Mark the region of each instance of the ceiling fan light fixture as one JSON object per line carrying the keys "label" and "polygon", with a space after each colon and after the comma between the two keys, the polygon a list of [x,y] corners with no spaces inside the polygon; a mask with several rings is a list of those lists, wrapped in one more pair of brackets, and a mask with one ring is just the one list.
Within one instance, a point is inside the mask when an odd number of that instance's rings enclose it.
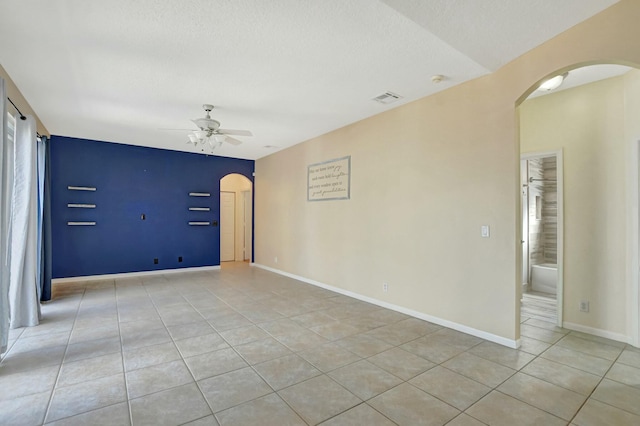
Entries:
{"label": "ceiling fan light fixture", "polygon": [[220,143],[224,142],[227,138],[227,136],[223,134],[215,134],[211,137],[218,143]]}
{"label": "ceiling fan light fixture", "polygon": [[554,90],[558,88],[563,82],[566,77],[567,77],[568,73],[564,73],[553,77],[548,79],[541,83],[537,90],[539,91],[546,92]]}
{"label": "ceiling fan light fixture", "polygon": [[207,131],[203,130],[196,130],[198,131],[194,131],[193,133],[198,140],[202,141],[207,138]]}

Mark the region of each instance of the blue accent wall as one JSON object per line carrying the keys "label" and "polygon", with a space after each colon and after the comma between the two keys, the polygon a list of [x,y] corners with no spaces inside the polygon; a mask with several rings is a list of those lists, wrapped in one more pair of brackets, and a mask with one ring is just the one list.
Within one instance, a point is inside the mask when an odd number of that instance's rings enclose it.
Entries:
{"label": "blue accent wall", "polygon": [[[51,193],[53,278],[108,274],[220,265],[220,235],[218,226],[189,226],[188,221],[219,221],[220,208],[220,179],[230,173],[242,174],[253,182],[254,161],[228,158],[56,136],[51,137]],[[96,204],[96,209],[67,208],[68,203]],[[67,226],[68,221],[95,221],[97,226]],[[96,192],[68,190],[67,186],[88,186],[97,188]],[[189,212],[188,207],[211,207],[211,212]],[[188,192],[208,192],[212,197],[190,197]]]}

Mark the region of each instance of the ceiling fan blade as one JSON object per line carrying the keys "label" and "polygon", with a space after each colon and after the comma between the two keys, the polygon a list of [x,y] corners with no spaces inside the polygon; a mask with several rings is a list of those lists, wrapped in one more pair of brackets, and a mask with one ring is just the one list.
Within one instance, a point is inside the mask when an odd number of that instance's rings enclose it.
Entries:
{"label": "ceiling fan blade", "polygon": [[231,144],[236,146],[242,144],[242,141],[236,139],[231,137],[227,136],[225,140],[225,142],[227,142]]}
{"label": "ceiling fan blade", "polygon": [[225,129],[218,129],[218,132],[224,134],[228,135],[245,136],[253,136],[252,132],[251,132],[247,130]]}

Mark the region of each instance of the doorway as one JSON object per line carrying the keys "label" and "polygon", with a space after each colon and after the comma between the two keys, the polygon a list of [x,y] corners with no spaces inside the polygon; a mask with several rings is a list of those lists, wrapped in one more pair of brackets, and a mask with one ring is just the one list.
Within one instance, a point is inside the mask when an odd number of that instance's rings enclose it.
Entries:
{"label": "doorway", "polygon": [[[566,187],[564,209],[566,251],[558,250],[564,257],[563,261],[558,260],[559,279],[564,281],[563,292],[558,295],[565,300],[557,305],[562,309],[558,319],[564,328],[621,341],[638,342],[638,305],[638,255],[637,222],[637,176],[633,168],[638,157],[634,141],[639,133],[637,116],[640,109],[640,71],[627,67],[611,65],[590,65],[560,70],[566,77],[566,82],[554,92],[529,93],[518,105],[517,110],[521,152],[542,152],[562,148],[564,155],[564,183]],[[616,74],[607,78],[584,79],[588,75],[603,75],[605,71]],[[522,262],[523,270],[529,266]],[[567,86],[574,79],[575,84]]]}
{"label": "doorway", "polygon": [[562,255],[563,213],[562,151],[547,152],[521,155],[522,257],[522,286],[521,315],[523,319],[528,318],[562,325],[563,265]]}
{"label": "doorway", "polygon": [[228,262],[251,261],[252,245],[252,198],[252,182],[244,176],[239,174],[230,174],[223,177],[220,182],[220,262]]}

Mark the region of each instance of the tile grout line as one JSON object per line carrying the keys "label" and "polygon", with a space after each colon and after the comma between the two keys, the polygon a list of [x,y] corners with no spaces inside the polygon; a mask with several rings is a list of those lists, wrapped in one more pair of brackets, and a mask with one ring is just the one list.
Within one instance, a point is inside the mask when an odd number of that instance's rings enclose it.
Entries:
{"label": "tile grout line", "polygon": [[[366,361],[379,353],[372,355],[363,357],[355,353],[344,347],[338,343],[341,340],[347,339],[353,335],[351,335],[332,340],[327,343],[335,343],[339,345],[342,349],[352,353],[361,359],[350,362],[342,366],[326,372],[319,370],[322,373],[318,376],[316,376],[288,386],[280,390],[286,389],[297,385],[321,376],[324,375],[338,385],[357,398],[361,400],[361,402],[352,407],[348,408],[344,410],[339,413],[337,413],[326,419],[322,420],[322,422],[327,421],[344,413],[345,412],[363,404],[369,407],[394,423],[395,423],[384,414],[379,411],[374,407],[367,402],[375,398],[381,394],[387,392],[404,384],[406,384],[415,388],[419,391],[424,392],[434,398],[451,407],[459,412],[454,418],[458,416],[463,413],[463,410],[460,410],[446,402],[435,396],[430,394],[429,393],[418,388],[407,380],[405,380],[388,371],[383,368],[376,366],[378,368],[392,375],[402,381],[396,385],[391,387],[380,393],[375,395],[370,398],[365,400],[360,398],[330,376],[329,372],[334,371],[362,361]],[[391,347],[381,352],[380,353],[393,349],[397,348],[403,350],[405,350],[399,347],[405,344],[419,339],[429,335],[437,332],[443,328],[439,328],[423,335],[417,337],[406,342],[404,342],[398,345],[391,345]],[[366,331],[355,333],[354,335],[365,334],[370,331],[388,326],[399,322],[403,320],[397,320],[391,322],[387,324],[378,326]],[[377,338],[373,336],[368,336],[373,339],[389,344],[389,343],[383,340]],[[483,342],[479,342],[462,352],[465,352],[482,343]],[[303,325],[300,325],[308,331],[315,332],[315,331]],[[458,354],[438,364],[434,364],[437,366],[460,354]],[[265,330],[267,333],[275,339],[278,340],[276,336],[272,335],[269,331]],[[311,312],[321,312],[327,309],[319,309]],[[335,322],[340,322],[340,319],[334,318]],[[296,356],[298,354],[290,348],[293,352]],[[420,357],[430,362],[432,362],[426,358]],[[285,399],[285,403],[290,406],[289,404],[288,404]],[[351,317],[347,317],[346,319],[350,319]],[[296,413],[297,411],[291,407]],[[287,319],[291,319],[289,316]],[[412,354],[418,356],[418,355]]]}
{"label": "tile grout line", "polygon": [[[95,408],[88,411],[77,413],[70,416],[64,417],[55,421],[58,421],[73,418],[102,409],[116,405],[123,402],[114,402],[116,403],[109,404],[102,407]],[[74,364],[72,363],[80,362],[94,358],[100,357],[106,355],[99,355],[95,356],[86,358],[82,358],[78,360],[70,361],[69,364]],[[88,341],[78,342],[79,343],[83,343],[96,340],[101,340],[99,339],[86,340]],[[116,310],[117,308],[117,301],[114,293],[114,300],[116,300]],[[82,300],[80,301],[78,312],[82,304]],[[74,383],[73,385],[82,383],[87,381],[80,381],[82,382]],[[122,361],[122,349],[121,352],[121,363]],[[75,327],[72,327],[72,334]],[[105,282],[105,281],[101,281],[101,284]],[[126,390],[126,383],[125,385],[125,392]],[[113,281],[115,285],[115,280],[113,280]],[[71,384],[67,386],[72,386]],[[105,280],[110,281],[112,280]],[[85,289],[86,292],[86,286]],[[77,313],[76,316],[77,319]],[[75,326],[75,320],[74,323]],[[118,327],[119,330],[119,324]],[[84,299],[84,294],[83,297]],[[108,355],[110,354],[105,354]]]}
{"label": "tile grout line", "polygon": [[[403,381],[397,385],[390,388],[385,391],[385,392],[390,390],[403,384],[407,384],[421,391],[426,393],[434,398],[435,398],[445,404],[453,408],[459,412],[454,418],[457,417],[463,413],[467,410],[460,410],[457,408],[449,404],[448,402],[444,401],[436,396],[429,393],[418,388],[407,380],[405,380],[401,378],[398,378]],[[489,362],[495,362],[474,354],[470,352],[469,351],[475,347],[483,343],[482,341],[479,342],[457,354],[439,363],[436,363],[437,366],[440,366],[456,374],[461,374],[459,373],[454,371],[442,365],[443,364],[448,361],[458,356],[463,353],[469,353],[476,356]],[[512,374],[500,383],[490,389],[492,390],[496,390],[497,392],[497,388],[510,378],[514,376],[519,370],[515,369],[511,369],[514,370],[513,374]],[[416,338],[409,341],[410,342],[416,340],[434,333],[440,330],[435,330],[430,333],[417,337]],[[375,408],[370,406],[367,402],[368,401],[374,398],[379,395],[374,395],[374,396],[368,399],[369,400],[362,400],[364,401],[360,404],[356,405],[357,406],[362,404],[363,403],[368,405],[375,410]],[[376,355],[372,355],[368,357],[362,357],[361,360],[355,361],[351,363],[347,364],[348,365],[355,364],[353,363],[359,362],[362,360],[366,360]],[[484,383],[477,382],[476,380],[468,377],[464,375],[461,375],[464,377],[486,386]],[[400,348],[401,345],[394,345],[390,348],[388,350],[395,348]],[[346,337],[339,339],[333,340],[333,342],[336,342],[343,339],[348,337],[347,335]],[[327,376],[331,379],[333,380],[329,374],[325,372],[322,373]],[[502,366],[506,368],[510,368],[498,363],[496,363],[497,365]],[[379,326],[381,327],[376,327],[372,329],[373,330],[377,328],[383,327],[385,326]],[[342,413],[339,413],[331,417],[332,418]],[[537,358],[537,356],[535,356],[530,362]],[[343,386],[339,383],[336,383],[341,386]],[[371,336],[371,337],[375,339],[375,337]],[[340,367],[338,368],[343,368],[344,366]],[[344,411],[348,411],[350,409],[348,409]],[[322,421],[326,421],[328,419],[326,419]],[[348,350],[349,349],[343,348],[344,349]],[[346,390],[350,392],[347,388]],[[408,343],[409,342],[404,342],[404,343]],[[356,334],[360,334],[362,333],[358,333]],[[427,361],[431,361],[427,359]],[[387,370],[381,369],[385,371]],[[393,375],[393,373],[389,373],[391,374]],[[308,379],[306,380],[310,380],[312,379]],[[524,365],[523,367],[520,368],[524,368]],[[394,375],[396,378],[397,376]],[[399,321],[394,321],[397,322]],[[391,324],[386,324],[389,325]],[[418,356],[420,355],[415,355]],[[431,369],[427,370],[428,371]],[[293,386],[295,385],[290,385]],[[536,408],[538,407],[533,407]]]}
{"label": "tile grout line", "polygon": [[[505,381],[510,380],[508,379],[512,377],[520,370],[516,369],[512,369],[514,370],[514,373],[510,375],[510,376],[500,383],[492,388],[490,389],[493,390],[500,392],[497,388],[502,385]],[[438,364],[435,364],[442,367],[448,369],[446,370],[453,371],[442,365],[444,363],[451,359],[455,358],[457,356],[461,354],[457,354]],[[483,342],[478,342],[478,343],[470,347],[462,352],[460,353],[464,353],[468,352],[475,347],[481,344]],[[387,391],[396,387],[400,385],[401,384],[406,383],[413,386],[412,384],[407,381],[403,379],[399,378],[401,380],[403,380],[403,382],[389,389],[387,389]],[[430,333],[415,338],[410,341],[416,340],[420,338],[436,332],[437,330]],[[522,367],[521,366],[521,370],[523,368],[538,357],[539,355],[535,356],[534,354],[534,358]],[[495,362],[490,360],[489,360],[481,356],[471,353],[471,354],[479,357],[480,358],[490,362]],[[447,402],[440,399],[433,395],[429,394],[430,395],[435,398],[448,405],[451,405],[447,403]],[[265,331],[272,337],[277,340],[278,340],[277,337],[272,334],[268,331],[263,329]],[[455,407],[452,408],[454,408],[460,412],[458,415],[459,415],[465,412],[467,410],[460,410]],[[326,375],[327,376],[331,379],[334,380],[328,374],[327,372],[322,372],[322,375]],[[250,364],[248,365],[253,368],[256,373],[262,377],[254,367]],[[357,406],[363,404],[361,403],[365,403],[366,404],[368,400],[364,400],[360,403],[362,404],[355,405]],[[395,348],[399,348],[400,345],[391,346],[393,347],[389,349]],[[362,360],[366,360],[372,357],[370,356],[368,357],[360,359]],[[348,364],[346,365],[350,365],[357,362],[361,362],[359,361],[352,361],[354,362]],[[332,341],[332,342],[336,342],[339,340],[343,340],[341,339],[337,339]],[[463,375],[465,377],[466,377],[471,380],[476,381],[473,379]],[[331,417],[332,418],[342,413],[339,413]],[[261,327],[260,326],[256,324],[252,321],[253,324],[259,327]],[[523,401],[520,402],[522,402],[527,404],[528,405],[532,406],[531,405]],[[482,384],[486,386],[485,384],[475,381],[478,383]],[[375,396],[371,398],[369,398],[369,400],[375,398]],[[503,366],[502,364],[498,363],[497,362],[498,365]],[[454,373],[459,374],[461,374],[454,371],[453,370]],[[292,385],[287,387],[295,386],[295,384]],[[554,344],[556,343],[552,344],[550,345],[552,346],[556,345]],[[540,409],[537,407],[531,406],[535,408]],[[293,353],[296,354],[298,354],[294,351]],[[339,382],[338,385],[342,386]],[[509,367],[504,366],[504,367],[509,368]],[[554,414],[550,413],[548,413],[552,415]],[[282,355],[285,356],[289,356],[287,355]],[[343,367],[339,367],[339,368],[343,368],[344,366]],[[379,328],[381,327],[377,327],[375,328]],[[347,350],[349,349],[343,348]],[[306,380],[310,380],[312,379],[308,379]],[[277,391],[273,390],[277,393]],[[322,308],[321,310],[318,311],[322,311]],[[229,345],[232,346],[233,348],[233,345]],[[304,382],[299,382],[301,383],[305,382],[303,381]],[[309,330],[308,327],[307,330]],[[372,408],[376,409],[373,407],[372,407]],[[324,420],[325,421],[329,419]],[[346,338],[349,336],[345,337]],[[394,373],[389,373],[392,374]],[[285,389],[287,388],[282,388]]]}
{"label": "tile grout line", "polygon": [[[576,412],[570,420],[570,424],[573,422],[586,403],[590,400],[600,385],[604,380],[606,376],[616,363],[626,348],[626,344],[624,349],[622,349],[616,358],[611,364],[607,370],[602,376],[596,385]],[[610,404],[594,399],[594,400],[609,406],[616,408],[625,412],[629,412],[628,411],[618,407],[613,406]],[[633,414],[635,413],[630,413]]]}
{"label": "tile grout line", "polygon": [[75,326],[82,301],[84,299],[86,292],[86,287],[83,287],[82,296],[81,296],[76,309],[72,326],[67,342],[63,356],[59,366],[57,375],[56,376],[49,400],[42,423],[45,424],[51,408],[54,396],[56,394],[57,386],[69,347],[69,343]]}
{"label": "tile grout line", "polygon": [[[206,322],[212,327],[212,329],[238,356],[246,362],[247,366],[230,371],[230,372],[235,371],[249,367],[258,375],[263,382],[273,390],[273,393],[277,393],[263,378],[243,356],[239,353],[237,351],[234,346],[229,343],[220,333],[221,333],[218,329],[205,318],[202,315],[199,309],[192,304],[189,300],[185,298],[185,299],[193,309],[195,309],[202,318]],[[178,348],[178,352],[187,369],[208,407],[214,418],[217,419],[216,413],[211,406],[202,389],[198,381],[193,374],[193,373],[186,362],[184,355]],[[244,318],[247,318],[238,311],[230,305],[223,299],[221,299],[207,288],[207,291],[220,300]],[[251,401],[264,397],[265,395],[228,407],[222,410],[218,411],[218,413],[238,406]],[[227,373],[221,373],[223,374],[215,375],[201,380],[222,375]],[[175,340],[167,330],[167,331],[175,345]],[[210,353],[225,349],[226,348],[221,349],[215,350],[205,353]],[[162,317],[158,311],[161,320],[166,327],[166,325],[162,319]],[[198,337],[197,335],[193,337]],[[193,356],[198,356],[197,354]],[[247,320],[252,321],[248,319],[248,317]]]}
{"label": "tile grout line", "polygon": [[[247,365],[260,378],[273,392],[282,402],[286,405],[304,422],[308,424],[300,414],[294,408],[289,405],[287,401],[282,398],[278,393],[265,379],[244,356],[236,350],[235,346],[230,343],[221,333],[217,328],[206,319],[205,320],[214,330],[229,346]],[[276,340],[278,340],[269,333],[269,332],[261,328],[259,325],[247,318],[243,315],[227,302],[223,299],[219,298],[217,295],[207,288],[207,290],[215,297],[221,300],[228,306],[235,311],[244,318],[245,318],[251,322],[251,324],[257,327],[263,331]],[[231,406],[217,412],[219,413],[229,409],[237,407],[248,402],[254,401],[268,395],[265,395]],[[210,405],[207,399],[201,389],[197,381],[196,383],[204,398],[213,414],[214,418],[218,419],[216,413]],[[232,370],[232,371],[237,371],[241,369]],[[287,354],[282,356],[288,356]],[[246,366],[241,368],[247,368]],[[198,310],[199,314],[201,312]],[[194,307],[196,310],[198,309]],[[233,328],[229,330],[233,330]]]}
{"label": "tile grout line", "polygon": [[[210,412],[213,417],[217,421],[215,414],[212,407],[201,388],[200,384],[189,367],[186,361],[185,357],[183,353],[178,347],[175,343],[175,339],[168,330],[167,326],[159,312],[160,319],[165,326],[165,328],[171,339],[171,340],[180,356],[181,359],[187,369],[193,380],[195,385],[206,404]],[[209,324],[216,333],[224,340],[224,338],[215,330],[202,315],[199,309],[194,306],[188,299],[184,298],[181,293],[181,297],[186,300],[189,305],[194,308],[197,313],[201,316],[203,320]],[[209,415],[201,417],[202,418],[209,417],[207,416]],[[199,337],[198,335],[193,337]]]}
{"label": "tile grout line", "polygon": [[[571,424],[580,411],[591,398],[591,397],[605,378],[606,374],[610,371],[626,348],[627,344],[620,352],[612,362],[605,373],[601,376],[598,382],[573,415],[569,422]],[[567,336],[572,335],[570,330],[564,336],[553,343],[541,342],[550,344],[549,348],[537,355],[522,368],[524,368],[531,363],[539,358],[549,361],[597,376],[596,374],[579,369],[563,363],[542,357],[543,354],[555,346]],[[507,394],[497,389],[502,383],[494,388],[494,390],[514,399],[565,421],[558,416],[543,409],[535,406],[514,396]],[[528,376],[542,381],[549,384],[577,394],[584,397],[584,394],[580,394],[572,389],[568,389],[564,387],[521,371],[521,369],[516,371]],[[577,350],[566,348],[566,349],[605,360],[608,361],[610,360]],[[615,347],[607,344],[582,338],[583,337],[573,335],[573,337],[590,342]],[[604,403],[605,404],[617,409],[627,412],[626,410]],[[540,328],[545,330],[547,329],[533,325],[529,326]],[[552,330],[547,330],[558,333],[560,333]],[[531,339],[538,340],[534,338],[528,337]],[[564,348],[562,345],[558,347]]]}
{"label": "tile grout line", "polygon": [[[533,408],[542,411],[563,421],[566,421],[560,417],[541,408],[535,406],[526,401],[520,399],[511,395],[505,393],[498,389],[498,387],[505,383],[508,380],[513,377],[518,373],[524,374],[528,376],[542,381],[551,385],[557,386],[563,389],[577,393],[577,392],[571,390],[539,378],[528,374],[522,371],[525,367],[533,362],[539,358],[545,359],[547,358],[542,358],[542,354],[552,348],[565,337],[570,333],[565,333],[563,337],[552,343],[541,341],[550,345],[549,347],[535,357],[509,377],[499,384],[494,388],[492,390],[500,393],[508,397],[512,398]],[[584,404],[589,398],[588,396],[583,403],[574,414],[568,424],[572,424],[571,423]],[[529,325],[532,327],[541,328],[539,329],[556,332],[555,331],[542,328],[534,325]],[[468,414],[465,409],[465,414],[470,416],[477,420],[480,420]],[[527,337],[531,339],[539,340],[531,337]],[[595,392],[597,386],[593,388]]]}
{"label": "tile grout line", "polygon": [[[221,332],[215,328],[214,324],[210,324],[214,329],[227,344],[233,349],[235,353],[239,356],[247,363],[248,367],[252,369],[254,373],[258,375],[265,384],[270,387],[274,394],[297,415],[306,423],[307,423],[303,418],[301,414],[297,411],[284,399],[280,396],[279,391],[273,388],[265,379],[255,368],[255,365],[261,364],[259,363],[253,365],[243,356],[236,350],[234,345],[233,345],[225,338],[220,334]],[[286,389],[309,380],[325,375],[329,380],[331,380],[339,386],[341,387],[351,394],[353,393],[337,382],[326,372],[319,370],[320,374],[319,375],[302,381],[297,383],[292,384],[280,390]],[[268,334],[272,338],[284,346],[291,351],[293,355],[300,356],[298,353],[281,342],[273,334],[266,330],[265,330],[252,320],[247,318],[252,324],[252,325],[257,327]],[[356,397],[362,401],[354,407],[350,407],[339,413],[337,413],[329,418],[322,420],[323,422],[328,420],[362,404],[366,404],[366,402],[360,398]],[[267,395],[264,395],[259,397],[231,406],[219,411],[218,413],[229,409],[234,408],[246,403],[257,400],[257,399],[262,398]],[[239,314],[245,318],[244,315],[232,306],[225,302],[227,305],[233,309]],[[287,356],[292,355],[290,354],[280,356],[272,359],[278,359]],[[312,331],[307,327],[302,326],[305,330]],[[283,316],[285,317],[280,319],[290,319],[290,317]],[[356,362],[359,362],[359,360],[348,364],[346,365],[350,365]],[[340,339],[333,340],[328,342],[335,342]],[[215,411],[213,416],[217,418]],[[322,310],[322,309],[315,311],[311,312],[316,312]],[[211,293],[216,297],[216,294]],[[271,322],[270,320],[265,322]],[[263,361],[268,362],[269,360]],[[241,328],[240,326],[236,328]],[[349,352],[347,349],[343,348]],[[356,353],[355,355],[359,357]],[[237,371],[236,369],[232,371]],[[216,377],[215,375],[211,377]],[[214,410],[210,407],[212,411]],[[281,320],[279,319],[274,321]],[[364,360],[365,358],[360,359]],[[305,360],[305,362],[309,362]],[[193,307],[196,309],[198,308]],[[242,367],[245,368],[247,367]],[[338,367],[341,368],[343,367]],[[206,397],[205,400],[206,402]]]}
{"label": "tile grout line", "polygon": [[[359,362],[366,361],[372,357],[388,350],[397,348],[401,349],[400,346],[402,345],[421,338],[436,332],[440,330],[435,330],[430,333],[423,335],[417,337],[407,342],[402,343],[399,345],[393,345],[389,348],[383,351],[376,354],[365,357],[363,357],[355,353],[344,347],[337,342],[346,339],[352,336],[352,335],[346,336],[334,340],[330,340],[326,343],[333,343],[337,344],[344,350],[348,352],[352,353],[360,359],[358,359],[353,361],[329,371],[326,372],[318,369],[321,374],[304,380],[300,382],[292,384],[283,388],[278,391],[273,390],[277,393],[285,389],[292,387],[321,376],[325,376],[357,398],[361,400],[361,402],[338,413],[337,413],[326,419],[322,420],[322,422],[325,422],[363,404],[369,407],[391,421],[391,422],[395,423],[384,414],[379,411],[374,407],[367,403],[369,401],[381,394],[377,394],[366,400],[359,397],[352,392],[334,379],[329,373],[336,370],[347,367],[354,364]],[[387,389],[382,393],[389,391],[403,384],[407,384],[423,392],[428,393],[416,387],[407,380],[405,380],[388,371],[383,368],[379,367],[374,364],[371,364],[390,374],[397,378],[401,381],[400,383],[391,387]],[[403,320],[398,320],[385,325],[378,326],[371,329],[366,331],[370,331],[400,322]],[[290,408],[300,416],[301,416],[287,401],[280,397]],[[266,332],[276,340],[278,340],[277,337],[266,330],[263,330]],[[304,330],[310,331],[315,333],[313,330],[303,325],[300,326],[306,329]],[[450,404],[430,394],[433,397],[450,406]],[[368,336],[374,339],[386,343],[385,341],[372,336]],[[289,348],[293,353],[295,355],[300,356],[297,352],[302,352],[305,350],[296,352]],[[361,334],[366,334],[366,332],[362,332],[354,334],[354,335]],[[281,357],[273,358],[276,359],[281,358],[290,355],[284,355]],[[312,365],[310,362],[301,357],[304,361]],[[458,415],[463,412],[452,406],[455,409],[460,412]],[[313,312],[319,312],[324,309],[321,309]],[[334,319],[338,322],[342,320]],[[256,369],[256,373],[261,374],[257,371]],[[287,319],[291,319],[289,316]],[[256,323],[255,325],[259,327]],[[430,362],[432,361],[426,360]],[[314,368],[318,368],[314,366]]]}
{"label": "tile grout line", "polygon": [[[150,287],[146,285],[143,280],[142,285],[158,316],[171,340],[171,342],[174,346],[187,370],[203,399],[209,408],[211,415],[214,415],[213,411],[199,384],[185,360],[184,355],[177,346],[173,337],[169,331],[165,322],[152,295],[149,291]],[[135,399],[144,397],[180,387],[185,385],[178,385],[170,388],[164,389],[139,396]],[[199,311],[192,305],[190,301],[184,298],[182,294],[178,291],[179,296],[183,299],[201,315]],[[131,405],[131,400],[128,400],[130,412],[131,412],[131,421],[133,426],[133,421]],[[160,275],[165,279],[167,279],[165,275]],[[175,287],[171,286],[174,291]],[[171,283],[168,279],[167,283]],[[203,418],[209,415],[201,417]]]}
{"label": "tile grout line", "polygon": [[[129,417],[130,424],[134,425],[133,421],[133,417],[129,395],[129,390],[128,383],[127,372],[124,360],[124,351],[123,338],[121,330],[120,313],[120,303],[118,295],[118,289],[117,280],[114,280],[115,293],[116,303],[117,316],[118,328],[118,332],[120,340],[121,352],[121,358],[125,391],[125,395]],[[140,280],[140,286],[142,286],[142,280]]]}

